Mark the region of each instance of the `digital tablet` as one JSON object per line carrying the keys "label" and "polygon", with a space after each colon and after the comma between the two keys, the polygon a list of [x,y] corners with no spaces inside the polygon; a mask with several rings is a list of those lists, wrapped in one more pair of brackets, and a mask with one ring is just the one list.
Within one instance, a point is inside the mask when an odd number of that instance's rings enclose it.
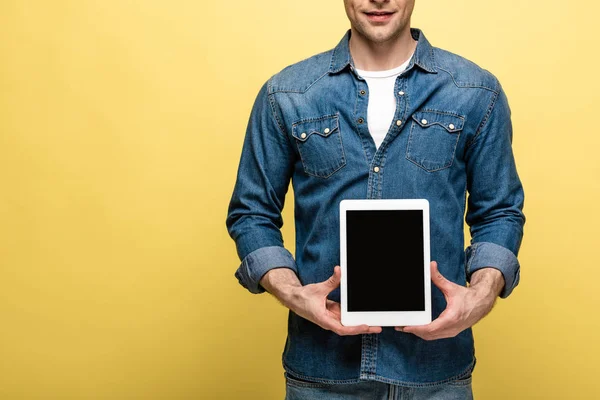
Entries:
{"label": "digital tablet", "polygon": [[403,326],[428,324],[431,320],[430,244],[429,215],[429,202],[423,199],[409,200],[343,200],[340,204],[340,264],[342,273],[341,280],[341,321],[344,326],[352,326],[365,324],[371,326]]}

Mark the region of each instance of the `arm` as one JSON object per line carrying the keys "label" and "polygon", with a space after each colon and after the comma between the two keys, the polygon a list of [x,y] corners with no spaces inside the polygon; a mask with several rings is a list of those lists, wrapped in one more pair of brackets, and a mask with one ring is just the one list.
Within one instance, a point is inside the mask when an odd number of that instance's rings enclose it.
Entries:
{"label": "arm", "polygon": [[520,275],[520,267],[517,257],[523,235],[525,219],[523,212],[524,196],[523,190],[517,171],[512,149],[512,128],[510,110],[505,94],[500,88],[478,132],[468,145],[465,154],[467,173],[467,187],[469,194],[466,221],[470,227],[471,237],[471,244],[466,251],[466,260],[467,278],[472,281],[474,272],[486,268],[494,268],[501,272],[504,282],[500,297],[506,298],[518,284]]}
{"label": "arm", "polygon": [[296,266],[293,256],[284,246],[280,229],[283,224],[281,215],[292,172],[295,156],[293,150],[276,117],[276,107],[268,92],[268,83],[259,92],[250,116],[239,165],[236,183],[230,203],[226,223],[230,235],[235,242],[241,263],[235,274],[241,285],[253,293],[260,293],[265,291],[259,284],[262,277],[271,269],[284,267],[296,272]]}
{"label": "arm", "polygon": [[522,212],[524,195],[521,183],[518,176],[512,151],[512,128],[510,118],[510,111],[504,92],[500,89],[490,105],[488,114],[484,118],[477,133],[468,145],[465,154],[469,197],[466,221],[470,227],[472,239],[471,245],[466,251],[466,271],[470,286],[464,287],[446,280],[439,272],[436,264],[432,263],[432,281],[443,293],[447,302],[447,309],[429,325],[414,327],[396,328],[405,332],[414,334],[424,339],[429,340],[452,337],[475,324],[491,311],[497,297],[507,297],[518,283],[520,266],[516,257],[521,243],[525,218]]}
{"label": "arm", "polygon": [[297,266],[291,253],[284,248],[280,229],[283,224],[281,213],[295,162],[295,154],[280,122],[277,117],[279,111],[273,98],[268,96],[268,84],[261,89],[252,111],[246,134],[235,187],[230,204],[226,223],[230,236],[234,238],[241,263],[235,274],[240,284],[253,293],[261,293],[266,289],[284,305],[297,314],[326,329],[331,330],[340,335],[346,335],[381,332],[381,328],[363,326],[355,327],[345,327],[340,324],[340,304],[327,299],[327,295],[340,285],[340,267],[335,267],[333,276],[324,282],[303,286],[297,276]]}

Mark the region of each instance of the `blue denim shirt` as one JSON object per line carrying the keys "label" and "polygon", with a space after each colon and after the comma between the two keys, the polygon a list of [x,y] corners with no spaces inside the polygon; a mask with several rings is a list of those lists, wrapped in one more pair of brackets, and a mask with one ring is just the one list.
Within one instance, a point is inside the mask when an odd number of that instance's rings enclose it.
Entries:
{"label": "blue denim shirt", "polygon": [[[294,270],[303,284],[321,282],[328,278],[339,263],[339,204],[342,199],[428,199],[430,203],[431,259],[438,262],[440,272],[451,281],[464,286],[474,271],[490,266],[501,271],[506,282],[501,297],[507,297],[519,282],[519,264],[516,256],[520,247],[525,219],[522,211],[524,196],[513,158],[510,110],[503,90],[495,77],[468,60],[430,45],[420,30],[412,29],[412,36],[419,42],[410,63],[395,82],[396,113],[382,146],[376,148],[367,125],[368,85],[355,71],[349,48],[349,31],[336,48],[288,67],[271,78],[261,89],[252,111],[244,142],[236,184],[229,208],[227,226],[242,261],[235,275],[241,284],[254,294],[264,291],[258,282],[271,268],[284,267]],[[368,379],[391,383],[421,386],[450,380],[470,371],[475,362],[472,332],[469,328],[453,338],[429,341],[385,327],[381,334],[341,337],[289,312],[287,340],[283,355],[284,369],[293,376],[315,382],[342,383]],[[295,259],[284,246],[280,229],[283,223],[281,215],[290,178],[294,189],[296,241]],[[443,294],[432,284],[432,311],[434,319],[444,310],[446,303]],[[463,236],[464,212],[472,237],[470,246],[465,250]],[[339,302],[339,288],[329,296]],[[364,252],[376,252],[375,248],[365,248]]]}

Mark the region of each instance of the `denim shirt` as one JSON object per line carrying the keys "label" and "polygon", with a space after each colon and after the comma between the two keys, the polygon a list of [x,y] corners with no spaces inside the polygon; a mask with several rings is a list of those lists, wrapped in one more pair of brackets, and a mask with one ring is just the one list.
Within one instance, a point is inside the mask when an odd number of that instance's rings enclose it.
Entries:
{"label": "denim shirt", "polygon": [[[239,282],[252,293],[264,292],[258,281],[271,269],[282,267],[293,269],[303,285],[325,281],[340,262],[339,204],[342,199],[427,199],[430,204],[431,259],[438,262],[440,272],[451,281],[464,286],[474,271],[488,266],[500,270],[506,282],[500,297],[507,297],[519,281],[519,264],[516,256],[520,247],[525,219],[522,211],[524,194],[516,169],[511,145],[512,129],[507,99],[497,79],[470,61],[430,45],[421,31],[412,29],[412,37],[419,42],[409,65],[395,81],[396,109],[394,119],[382,144],[377,149],[368,131],[367,116],[369,89],[365,81],[357,74],[349,50],[350,31],[335,48],[290,66],[271,78],[260,90],[249,120],[236,183],[228,211],[227,226],[242,261],[236,273]],[[452,338],[430,341],[386,327],[380,334],[341,337],[289,312],[287,339],[283,355],[283,366],[290,375],[309,381],[329,383],[350,383],[362,379],[416,386],[446,382],[471,371],[475,363],[472,330],[468,329]],[[294,189],[296,242],[295,259],[284,246],[280,229],[283,223],[281,215],[290,178]],[[447,306],[443,294],[432,284],[432,314],[435,319]],[[465,212],[472,239],[465,251],[463,229]],[[338,288],[328,296],[338,302],[340,294]],[[364,252],[377,252],[376,248],[365,248]]]}

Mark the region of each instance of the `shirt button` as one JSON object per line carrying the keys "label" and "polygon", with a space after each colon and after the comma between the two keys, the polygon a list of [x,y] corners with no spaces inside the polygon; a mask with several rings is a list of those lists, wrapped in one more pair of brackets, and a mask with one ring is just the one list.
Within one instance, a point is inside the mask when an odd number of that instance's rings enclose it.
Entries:
{"label": "shirt button", "polygon": [[375,166],[373,169],[374,172],[377,173],[381,170],[380,169],[378,166]]}
{"label": "shirt button", "polygon": [[327,134],[331,131],[330,130],[329,128],[325,128],[324,133]]}
{"label": "shirt button", "polygon": [[421,123],[425,125],[429,122],[425,119],[422,119],[421,122]]}
{"label": "shirt button", "polygon": [[451,130],[455,128],[455,125],[453,124],[449,124],[449,127]]}
{"label": "shirt button", "polygon": [[367,94],[366,93],[366,91],[364,90],[360,90],[360,94],[363,95]]}
{"label": "shirt button", "polygon": [[303,139],[306,138],[307,134],[305,133],[303,133],[299,136]]}
{"label": "shirt button", "polygon": [[399,126],[403,123],[402,122],[401,120],[397,120],[396,123],[397,126]]}
{"label": "shirt button", "polygon": [[358,118],[357,122],[360,124],[362,124],[364,121],[364,119],[362,118]]}
{"label": "shirt button", "polygon": [[404,91],[400,91],[397,93],[401,96],[402,96],[406,93]]}

